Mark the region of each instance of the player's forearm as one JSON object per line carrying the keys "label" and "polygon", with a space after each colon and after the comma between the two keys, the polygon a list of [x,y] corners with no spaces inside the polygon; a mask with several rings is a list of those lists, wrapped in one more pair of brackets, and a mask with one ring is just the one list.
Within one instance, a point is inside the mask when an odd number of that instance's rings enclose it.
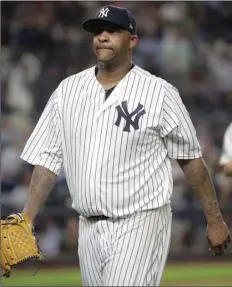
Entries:
{"label": "player's forearm", "polygon": [[29,194],[27,202],[23,210],[23,212],[27,214],[32,221],[33,221],[36,216],[37,215],[40,208],[43,204],[49,195],[54,184],[55,184],[56,180],[56,174],[41,166],[35,166],[32,176],[29,188]]}
{"label": "player's forearm", "polygon": [[208,224],[212,224],[217,223],[223,221],[221,212],[219,206],[214,187],[209,172],[205,163],[203,159],[199,158],[200,159],[186,160],[177,160],[184,173],[189,183],[193,189],[196,195],[201,202],[206,219]]}

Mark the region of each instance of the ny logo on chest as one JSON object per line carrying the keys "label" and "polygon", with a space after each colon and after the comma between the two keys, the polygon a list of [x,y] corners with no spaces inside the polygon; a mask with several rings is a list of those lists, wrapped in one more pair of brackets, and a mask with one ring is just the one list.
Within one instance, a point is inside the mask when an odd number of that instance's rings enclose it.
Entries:
{"label": "ny logo on chest", "polygon": [[[135,130],[139,129],[139,119],[146,113],[144,109],[142,104],[138,104],[136,109],[130,113],[129,113],[127,105],[127,101],[123,101],[121,104],[116,107],[118,113],[118,117],[115,123],[115,125],[119,127],[119,126],[123,117],[126,122],[125,126],[123,130],[123,131],[130,132],[130,126],[132,126]],[[135,116],[134,120],[132,120],[132,117]]]}

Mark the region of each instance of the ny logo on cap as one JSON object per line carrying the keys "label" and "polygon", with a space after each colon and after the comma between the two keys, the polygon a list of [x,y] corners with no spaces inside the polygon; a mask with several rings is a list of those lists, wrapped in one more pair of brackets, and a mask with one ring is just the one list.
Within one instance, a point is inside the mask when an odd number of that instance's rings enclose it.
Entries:
{"label": "ny logo on cap", "polygon": [[107,7],[104,8],[103,7],[99,13],[98,17],[103,18],[103,17],[107,17],[109,10],[109,8]]}

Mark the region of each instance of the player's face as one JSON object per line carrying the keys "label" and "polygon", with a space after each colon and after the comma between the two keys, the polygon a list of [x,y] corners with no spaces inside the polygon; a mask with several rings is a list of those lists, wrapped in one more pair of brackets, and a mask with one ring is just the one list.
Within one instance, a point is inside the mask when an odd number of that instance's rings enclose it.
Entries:
{"label": "player's face", "polygon": [[129,31],[122,30],[116,26],[112,25],[108,25],[104,26],[98,27],[94,30],[93,45],[93,50],[97,58],[101,62],[110,62],[116,59],[118,60],[123,59],[131,55],[130,53],[137,43],[137,36],[131,35]]}

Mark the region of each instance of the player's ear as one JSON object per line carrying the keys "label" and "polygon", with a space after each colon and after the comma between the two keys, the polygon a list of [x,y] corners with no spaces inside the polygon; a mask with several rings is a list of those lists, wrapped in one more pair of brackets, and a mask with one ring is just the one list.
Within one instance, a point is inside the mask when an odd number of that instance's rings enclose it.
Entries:
{"label": "player's ear", "polygon": [[131,35],[130,44],[129,42],[129,47],[130,49],[134,49],[136,46],[138,42],[138,36],[136,35]]}

